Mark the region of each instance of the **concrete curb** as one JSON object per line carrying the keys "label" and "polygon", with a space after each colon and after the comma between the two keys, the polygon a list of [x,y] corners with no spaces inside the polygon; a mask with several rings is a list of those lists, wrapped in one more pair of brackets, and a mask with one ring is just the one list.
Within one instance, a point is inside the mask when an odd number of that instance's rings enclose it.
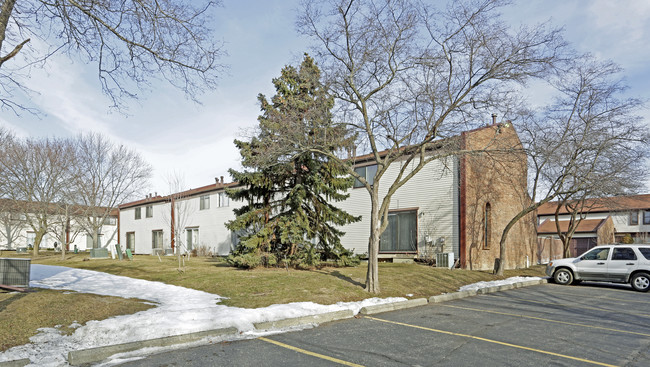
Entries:
{"label": "concrete curb", "polygon": [[426,305],[428,302],[426,298],[419,298],[400,302],[383,304],[368,306],[361,308],[360,314],[367,315],[379,313],[396,310]]}
{"label": "concrete curb", "polygon": [[478,289],[479,290],[473,290],[463,291],[439,295],[430,297],[429,300],[430,303],[435,303],[458,299],[465,298],[465,297],[474,296],[478,294],[485,294],[508,290],[524,287],[548,283],[548,279],[544,278],[541,279],[529,280],[508,284]]}
{"label": "concrete curb", "polygon": [[351,310],[344,310],[340,311],[337,311],[326,313],[306,316],[265,322],[254,323],[255,328],[259,330],[266,330],[280,328],[290,327],[308,324],[317,324],[354,317],[354,312]]}
{"label": "concrete curb", "polygon": [[467,297],[474,296],[478,293],[477,292],[476,290],[471,290],[467,291],[463,291],[457,292],[438,295],[430,297],[429,300],[430,303],[438,303],[452,300],[465,298]]}
{"label": "concrete curb", "polygon": [[31,363],[30,359],[18,359],[20,360],[15,360],[0,362],[0,367],[23,367]]}
{"label": "concrete curb", "polygon": [[68,353],[68,364],[75,366],[87,364],[101,361],[115,354],[133,351],[144,348],[151,347],[161,347],[168,346],[196,341],[208,337],[222,336],[228,334],[238,334],[237,328],[225,328],[165,337],[128,343],[91,348],[82,350],[72,351]]}
{"label": "concrete curb", "polygon": [[[161,347],[192,342],[208,337],[222,336],[228,334],[237,334],[238,330],[234,328],[225,328],[147,340],[68,352],[68,364],[75,366],[99,362],[115,354],[128,352],[149,347]],[[464,298],[476,295],[547,283],[549,279],[545,279],[523,281],[511,284],[473,290],[463,291],[433,296],[428,299],[420,298],[399,302],[362,307],[359,313],[363,315],[367,315],[403,309]],[[265,330],[290,327],[311,324],[319,324],[344,319],[352,318],[356,315],[351,309],[326,313],[253,324],[257,330]],[[30,363],[30,359],[21,359],[12,361],[0,362],[0,367],[22,367]]]}

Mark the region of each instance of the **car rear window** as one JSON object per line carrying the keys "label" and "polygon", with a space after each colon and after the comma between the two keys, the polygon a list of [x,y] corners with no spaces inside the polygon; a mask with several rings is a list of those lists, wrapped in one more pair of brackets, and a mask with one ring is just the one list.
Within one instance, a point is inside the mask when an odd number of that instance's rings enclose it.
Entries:
{"label": "car rear window", "polygon": [[644,248],[639,248],[639,250],[644,257],[649,260],[650,260],[650,247],[642,247]]}

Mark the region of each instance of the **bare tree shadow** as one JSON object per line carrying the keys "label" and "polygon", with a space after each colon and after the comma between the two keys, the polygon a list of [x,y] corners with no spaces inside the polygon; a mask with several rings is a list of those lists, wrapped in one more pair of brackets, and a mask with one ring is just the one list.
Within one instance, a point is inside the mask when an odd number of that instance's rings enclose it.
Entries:
{"label": "bare tree shadow", "polygon": [[320,271],[322,272],[335,277],[342,280],[350,283],[356,286],[363,287],[365,286],[365,284],[355,280],[350,277],[343,274],[339,271],[335,271],[330,272]]}

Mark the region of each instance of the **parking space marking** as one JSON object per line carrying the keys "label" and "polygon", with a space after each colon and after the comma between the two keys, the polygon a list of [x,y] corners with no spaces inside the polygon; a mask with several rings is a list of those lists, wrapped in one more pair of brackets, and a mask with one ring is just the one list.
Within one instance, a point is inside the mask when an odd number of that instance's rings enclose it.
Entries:
{"label": "parking space marking", "polygon": [[[528,302],[545,305],[559,306],[569,308],[574,308],[594,310],[605,312],[611,312],[614,310],[610,310],[602,308],[591,307],[580,304],[575,304],[575,305],[559,303],[544,302],[523,298],[511,298],[511,299]],[[616,313],[637,316],[646,317],[650,317],[650,314],[643,313],[629,312],[624,311],[616,310]],[[488,295],[491,297],[499,297],[501,296]]]}
{"label": "parking space marking", "polygon": [[635,335],[650,337],[650,334],[629,331],[603,327],[596,326],[584,324],[561,321],[526,315],[521,314],[517,314],[495,311],[490,311],[481,309],[466,307],[456,306],[441,304],[439,306],[473,311],[496,314],[525,318],[543,321],[548,322],[570,325],[602,330]]}
{"label": "parking space marking", "polygon": [[614,365],[576,357],[570,356],[548,351],[499,341],[466,334],[458,333],[415,325],[377,318],[368,316],[364,316],[364,318],[377,321],[398,325],[434,332],[449,335],[463,337],[486,342],[530,351],[553,356],[600,366],[617,367]]}
{"label": "parking space marking", "polygon": [[[638,292],[633,290],[633,288],[623,289],[610,288],[606,286],[624,285],[626,283],[597,283],[590,286],[589,283],[584,284],[580,285],[572,285],[579,289],[581,286],[583,290],[584,289],[597,290],[605,292],[624,292],[628,294],[637,294]],[[547,283],[548,285],[553,287],[564,288],[569,287],[566,285],[562,285],[554,283]],[[602,286],[597,286],[597,284],[602,284]]]}
{"label": "parking space marking", "polygon": [[[629,300],[617,298],[600,296],[597,296],[596,299],[610,300],[617,301],[633,303],[640,303],[647,304],[649,300]],[[576,294],[575,293],[563,292],[555,292],[553,293],[560,294],[570,296],[574,296],[575,298]],[[631,293],[628,291],[623,291],[629,293]],[[619,290],[613,290],[614,291],[621,291]],[[608,290],[608,291],[612,291],[612,290]]]}
{"label": "parking space marking", "polygon": [[306,350],[277,341],[263,337],[259,337],[258,339],[281,347],[292,350],[297,352],[315,357],[343,365],[357,367],[364,367],[364,366],[325,355],[324,355]]}

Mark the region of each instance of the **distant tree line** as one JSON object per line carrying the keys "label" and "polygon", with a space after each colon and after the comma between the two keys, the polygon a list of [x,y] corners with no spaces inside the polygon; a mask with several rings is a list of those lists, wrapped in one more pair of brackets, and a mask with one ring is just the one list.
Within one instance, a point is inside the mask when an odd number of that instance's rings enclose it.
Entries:
{"label": "distant tree line", "polygon": [[64,252],[77,233],[85,233],[93,237],[93,247],[97,247],[101,229],[116,206],[140,194],[140,190],[147,187],[152,171],[151,166],[143,160],[139,153],[122,145],[115,144],[106,137],[96,133],[81,134],[73,138],[19,138],[6,129],[0,129],[0,219],[5,237],[11,242],[20,227],[26,227],[34,233],[34,255],[39,254],[39,247],[44,236],[49,233],[57,238]]}

